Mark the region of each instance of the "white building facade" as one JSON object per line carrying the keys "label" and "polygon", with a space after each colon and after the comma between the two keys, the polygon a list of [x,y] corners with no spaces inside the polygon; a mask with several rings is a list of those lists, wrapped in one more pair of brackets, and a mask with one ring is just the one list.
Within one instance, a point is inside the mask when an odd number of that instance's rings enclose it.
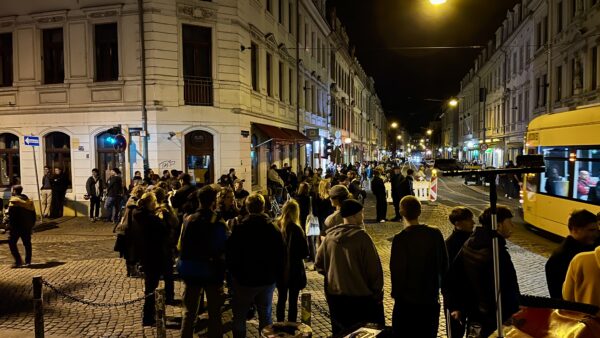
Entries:
{"label": "white building facade", "polygon": [[[92,168],[99,168],[103,174],[112,167],[120,167],[127,183],[135,171],[144,169],[144,163],[156,173],[175,168],[190,173],[198,184],[213,182],[232,168],[256,190],[266,190],[266,171],[270,164],[290,164],[294,170],[306,166],[323,167],[327,162],[319,157],[321,138],[330,135],[330,29],[325,18],[325,0],[236,0],[198,1],[153,0],[143,1],[127,0],[116,3],[110,0],[62,1],[57,0],[34,3],[3,2],[0,6],[0,188],[5,190],[19,178],[27,194],[35,196],[36,185],[33,158],[35,152],[38,175],[44,165],[63,168],[72,183],[67,195],[70,210],[83,210],[86,180]],[[114,152],[110,130],[116,127],[128,140],[127,152]],[[35,148],[23,146],[25,135],[39,135],[42,144]],[[140,4],[143,9],[143,27],[140,23]],[[297,42],[300,61],[296,58]]]}

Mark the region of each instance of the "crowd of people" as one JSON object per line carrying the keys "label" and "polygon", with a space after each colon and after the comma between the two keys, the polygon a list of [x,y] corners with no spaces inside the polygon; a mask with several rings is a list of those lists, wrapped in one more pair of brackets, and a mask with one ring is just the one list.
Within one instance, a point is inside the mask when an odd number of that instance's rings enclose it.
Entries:
{"label": "crowd of people", "polygon": [[[128,277],[144,277],[144,291],[149,296],[164,279],[166,304],[175,304],[174,269],[184,285],[181,337],[192,337],[204,294],[208,300],[208,337],[223,337],[222,307],[227,297],[231,298],[234,337],[245,337],[247,316],[258,312],[259,331],[272,323],[273,294],[277,289],[276,321],[298,321],[298,297],[307,284],[306,270],[312,268],[324,276],[323,288],[329,308],[333,334],[342,333],[361,323],[385,324],[383,297],[384,274],[379,254],[364,225],[365,187],[369,186],[376,200],[376,222],[386,222],[387,203],[384,181],[390,181],[395,221],[403,222],[402,230],[393,238],[390,255],[391,296],[394,300],[392,327],[394,337],[437,337],[440,307],[444,307],[453,337],[460,337],[476,328],[479,337],[486,337],[496,329],[496,305],[492,264],[493,238],[498,236],[502,319],[507,320],[519,310],[519,288],[516,272],[506,245],[513,229],[513,213],[506,207],[498,205],[496,213],[498,231],[492,231],[492,213],[489,207],[479,215],[477,227],[472,210],[465,207],[455,207],[448,218],[455,230],[445,241],[439,229],[420,222],[421,204],[414,194],[412,185],[417,176],[411,168],[403,175],[399,166],[388,166],[373,162],[313,170],[308,167],[298,176],[286,164],[279,170],[274,164],[268,171],[269,190],[264,194],[248,192],[233,168],[215,184],[196,187],[189,174],[176,171],[164,171],[162,177],[149,172],[143,177],[137,171],[129,187],[125,188],[118,169],[113,169],[105,182],[95,168],[86,185],[90,206],[90,221],[97,221],[103,199],[107,221],[114,221],[117,238],[115,249],[124,259]],[[585,210],[575,210],[568,221],[570,234],[548,260],[546,267],[547,282],[551,297],[600,306],[600,293],[595,276],[600,276],[599,216]],[[11,225],[9,245],[17,267],[31,263],[31,229],[36,219],[32,201],[22,193],[22,186],[14,185],[9,203],[8,221]],[[155,324],[154,297],[146,297],[143,309],[142,325]],[[15,245],[20,238],[26,247],[24,262]],[[440,290],[443,295],[443,304],[438,303]],[[271,208],[276,202],[282,209]]]}

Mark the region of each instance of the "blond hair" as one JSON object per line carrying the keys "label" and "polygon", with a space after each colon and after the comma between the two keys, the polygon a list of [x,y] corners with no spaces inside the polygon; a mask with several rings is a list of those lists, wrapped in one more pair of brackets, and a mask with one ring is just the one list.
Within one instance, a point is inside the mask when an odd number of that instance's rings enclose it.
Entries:
{"label": "blond hair", "polygon": [[319,197],[323,200],[329,199],[329,191],[331,187],[331,180],[328,178],[320,181],[318,188],[318,193]]}
{"label": "blond hair", "polygon": [[155,194],[152,192],[147,192],[142,195],[142,196],[137,202],[137,206],[140,208],[145,209],[149,211],[154,211],[157,207],[157,200]]}
{"label": "blond hair", "polygon": [[278,220],[278,224],[283,234],[286,234],[287,228],[290,224],[299,224],[300,220],[299,221],[300,208],[298,203],[295,200],[291,199],[285,203],[282,209],[282,214]]}

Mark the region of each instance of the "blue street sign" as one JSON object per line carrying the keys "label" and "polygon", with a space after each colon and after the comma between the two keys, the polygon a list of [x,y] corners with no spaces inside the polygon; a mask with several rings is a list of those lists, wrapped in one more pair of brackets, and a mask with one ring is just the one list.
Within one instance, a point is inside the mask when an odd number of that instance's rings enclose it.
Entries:
{"label": "blue street sign", "polygon": [[28,146],[39,146],[40,144],[39,136],[25,136],[24,139],[24,144]]}

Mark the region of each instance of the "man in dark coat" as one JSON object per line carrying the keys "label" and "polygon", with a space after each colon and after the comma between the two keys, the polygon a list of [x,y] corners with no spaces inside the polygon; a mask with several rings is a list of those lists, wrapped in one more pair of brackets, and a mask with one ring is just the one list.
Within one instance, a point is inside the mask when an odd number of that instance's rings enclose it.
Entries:
{"label": "man in dark coat", "polygon": [[120,175],[121,173],[118,168],[112,168],[110,172],[110,176],[107,183],[107,195],[105,205],[106,210],[107,208],[107,215],[108,221],[112,221],[115,225],[115,226],[119,223],[120,219],[121,206],[123,197],[124,189],[123,183],[122,179]]}
{"label": "man in dark coat", "polygon": [[187,274],[183,269],[179,271],[185,285],[183,300],[183,310],[181,332],[181,338],[192,338],[194,325],[198,314],[198,305],[202,289],[206,292],[209,316],[208,336],[212,338],[223,337],[223,328],[221,318],[221,307],[224,301],[223,282],[225,275],[225,254],[227,235],[227,227],[215,212],[217,196],[218,191],[209,185],[199,189],[197,196],[199,200],[200,209],[185,219],[179,245],[181,268],[185,264],[190,264],[197,268],[196,274]]}
{"label": "man in dark coat", "polygon": [[400,184],[399,195],[400,193],[400,199],[404,198],[403,197],[411,195],[411,196],[415,196],[414,187],[413,189],[414,183],[414,176],[413,178],[414,171],[413,169],[409,169],[408,168],[406,177],[403,178]]}
{"label": "man in dark coat", "polygon": [[376,221],[384,223],[386,221],[387,211],[387,202],[385,186],[383,181],[381,177],[381,171],[378,167],[374,171],[374,176],[371,182],[371,192],[375,195],[376,201]]}
{"label": "man in dark coat", "polygon": [[17,243],[20,238],[25,248],[25,265],[31,264],[32,256],[32,249],[31,238],[32,230],[36,220],[36,215],[33,203],[26,195],[22,194],[23,187],[19,185],[13,186],[7,212],[8,220],[9,235],[8,242],[10,250],[15,262],[12,267],[17,268],[22,266],[23,262],[18,249]]}
{"label": "man in dark coat", "polygon": [[63,216],[63,212],[65,200],[65,195],[69,184],[68,179],[63,173],[61,168],[56,167],[54,170],[54,174],[51,181],[52,200],[50,218],[57,218]]}
{"label": "man in dark coat", "polygon": [[[487,337],[496,330],[496,305],[494,284],[493,253],[493,241],[494,233],[491,228],[491,208],[487,207],[479,217],[479,222],[482,226],[476,228],[474,232],[464,245],[459,257],[463,265],[467,286],[462,290],[466,290],[462,297],[457,298],[463,303],[457,306],[451,305],[451,311],[456,319],[462,316],[453,310],[458,309],[465,309],[465,316],[469,325],[476,323],[481,326],[481,337]],[[516,271],[506,246],[506,239],[510,237],[514,226],[512,222],[512,213],[506,206],[498,206],[497,211],[499,263],[499,272],[502,308],[502,317],[503,323],[519,310],[519,298],[520,294]]]}
{"label": "man in dark coat", "polygon": [[101,201],[104,191],[104,182],[99,175],[99,170],[96,168],[94,168],[91,175],[86,182],[86,191],[88,198],[90,202],[90,209],[89,213],[90,221],[95,222],[99,218],[100,214],[100,209]]}
{"label": "man in dark coat", "polygon": [[412,196],[405,196],[400,203],[400,211],[403,218],[405,229],[393,237],[390,260],[391,284],[392,288],[391,293],[394,303],[392,322],[394,337],[437,337],[440,307],[438,299],[441,281],[447,270],[448,264],[448,258],[443,237],[439,229],[420,223],[421,205],[418,199]]}
{"label": "man in dark coat", "polygon": [[233,291],[234,291],[232,302],[233,312],[233,338],[246,337],[246,317],[251,304],[256,304],[259,316],[259,333],[265,327],[272,324],[272,299],[276,281],[283,272],[285,252],[283,238],[281,233],[264,212],[265,201],[263,196],[255,193],[246,198],[246,207],[249,214],[240,225],[235,227],[227,243],[227,251],[226,256],[227,266],[232,276]]}
{"label": "man in dark coat", "polygon": [[400,168],[398,166],[394,166],[393,171],[391,178],[391,191],[394,208],[395,212],[395,217],[391,220],[396,222],[401,220],[399,205],[401,199],[400,194],[400,185],[404,177],[401,172]]}
{"label": "man in dark coat", "polygon": [[595,243],[598,238],[598,226],[595,215],[589,211],[583,209],[573,210],[569,218],[568,224],[570,235],[566,237],[558,248],[552,253],[545,266],[546,277],[550,295],[553,298],[562,299],[562,288],[569,265],[574,256],[582,252],[589,251],[593,251],[595,247]]}
{"label": "man in dark coat", "polygon": [[195,197],[190,195],[196,193],[196,187],[192,183],[192,178],[188,173],[184,173],[180,175],[179,179],[181,186],[171,197],[170,201],[173,208],[177,209],[177,211],[180,222],[183,222],[183,213],[192,213],[197,210],[190,204],[193,204],[189,196],[195,199]]}

